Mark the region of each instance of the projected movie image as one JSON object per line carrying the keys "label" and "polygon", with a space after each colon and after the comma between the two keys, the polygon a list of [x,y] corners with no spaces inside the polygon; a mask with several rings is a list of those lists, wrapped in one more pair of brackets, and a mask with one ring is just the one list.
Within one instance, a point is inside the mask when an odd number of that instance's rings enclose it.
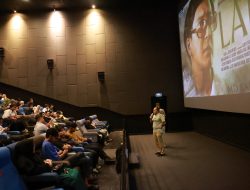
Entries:
{"label": "projected movie image", "polygon": [[181,46],[183,83],[184,91],[184,97],[216,96],[218,95],[237,94],[250,92],[250,2],[246,0],[190,0],[180,12],[179,15],[179,22]]}

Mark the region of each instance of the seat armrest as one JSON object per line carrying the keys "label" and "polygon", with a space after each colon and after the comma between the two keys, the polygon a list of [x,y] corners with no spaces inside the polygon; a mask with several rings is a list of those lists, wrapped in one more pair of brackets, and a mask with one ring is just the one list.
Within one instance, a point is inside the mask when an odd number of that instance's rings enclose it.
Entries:
{"label": "seat armrest", "polygon": [[58,161],[52,161],[52,164],[61,164],[70,165],[69,161],[64,160],[60,160]]}
{"label": "seat armrest", "polygon": [[93,120],[98,118],[96,114],[92,115],[90,115],[89,118],[91,118]]}
{"label": "seat armrest", "polygon": [[84,125],[85,119],[81,119],[76,121],[77,126],[81,126]]}
{"label": "seat armrest", "polygon": [[60,176],[55,172],[46,172],[41,174],[32,176],[22,176],[29,189],[38,189],[45,188],[53,186],[53,187],[59,185],[60,183]]}
{"label": "seat armrest", "polygon": [[20,135],[22,133],[19,131],[7,131],[7,134],[14,135]]}
{"label": "seat armrest", "polygon": [[46,172],[38,175],[30,176],[25,176],[24,178],[26,182],[55,182],[59,181],[59,175],[55,172]]}
{"label": "seat armrest", "polygon": [[98,142],[98,133],[95,129],[91,131],[92,130],[87,130],[85,126],[83,125],[78,127],[80,131],[81,135],[87,138],[91,138],[92,140],[92,142]]}
{"label": "seat armrest", "polygon": [[88,133],[84,133],[84,137],[89,138],[93,141],[91,142],[98,142],[98,134],[95,132],[86,132]]}

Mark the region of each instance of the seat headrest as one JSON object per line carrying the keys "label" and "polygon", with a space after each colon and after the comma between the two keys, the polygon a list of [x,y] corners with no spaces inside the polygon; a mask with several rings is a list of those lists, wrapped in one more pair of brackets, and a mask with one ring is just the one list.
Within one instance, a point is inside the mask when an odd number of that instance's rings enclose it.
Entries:
{"label": "seat headrest", "polygon": [[88,117],[92,119],[92,120],[97,119],[97,115],[95,114]]}
{"label": "seat headrest", "polygon": [[34,153],[36,149],[40,148],[42,145],[43,140],[44,142],[45,137],[41,135],[40,136],[36,136],[31,138],[25,139],[21,141],[16,144],[15,149],[16,154],[26,154],[30,155]]}
{"label": "seat headrest", "polygon": [[79,129],[81,132],[83,134],[88,132],[85,126],[86,125],[83,125],[79,126]]}
{"label": "seat headrest", "polygon": [[18,155],[23,154],[28,155],[26,154],[31,155],[33,152],[33,140],[32,138],[28,138],[18,142],[17,143],[15,147],[15,154]]}
{"label": "seat headrest", "polygon": [[37,136],[33,138],[33,145],[34,143],[33,149],[33,153],[37,151],[36,150],[41,148],[42,146],[43,141],[45,140],[45,136],[43,135],[39,135],[41,136]]}
{"label": "seat headrest", "polygon": [[84,125],[85,121],[85,119],[81,119],[76,121],[77,126],[80,126]]}

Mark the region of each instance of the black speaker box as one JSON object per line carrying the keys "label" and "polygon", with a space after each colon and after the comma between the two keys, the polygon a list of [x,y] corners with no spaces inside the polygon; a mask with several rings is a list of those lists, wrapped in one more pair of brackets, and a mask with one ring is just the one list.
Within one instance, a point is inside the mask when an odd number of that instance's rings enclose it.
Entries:
{"label": "black speaker box", "polygon": [[105,81],[105,72],[98,72],[98,80],[102,82]]}
{"label": "black speaker box", "polygon": [[48,59],[47,62],[48,69],[50,69],[50,70],[54,68],[54,60],[52,59]]}
{"label": "black speaker box", "polygon": [[0,47],[0,57],[4,57],[4,48],[2,47]]}

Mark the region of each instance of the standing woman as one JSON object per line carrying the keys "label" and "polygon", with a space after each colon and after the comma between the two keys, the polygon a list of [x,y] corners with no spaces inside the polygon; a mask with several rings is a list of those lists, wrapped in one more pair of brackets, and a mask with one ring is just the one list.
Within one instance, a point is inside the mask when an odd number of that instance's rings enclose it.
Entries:
{"label": "standing woman", "polygon": [[156,145],[159,150],[155,153],[160,156],[164,156],[165,154],[164,145],[163,136],[163,132],[164,134],[163,128],[165,125],[165,117],[164,115],[160,113],[160,111],[159,107],[155,107],[153,110],[153,114],[150,118],[152,123],[153,123],[153,134],[154,140]]}

